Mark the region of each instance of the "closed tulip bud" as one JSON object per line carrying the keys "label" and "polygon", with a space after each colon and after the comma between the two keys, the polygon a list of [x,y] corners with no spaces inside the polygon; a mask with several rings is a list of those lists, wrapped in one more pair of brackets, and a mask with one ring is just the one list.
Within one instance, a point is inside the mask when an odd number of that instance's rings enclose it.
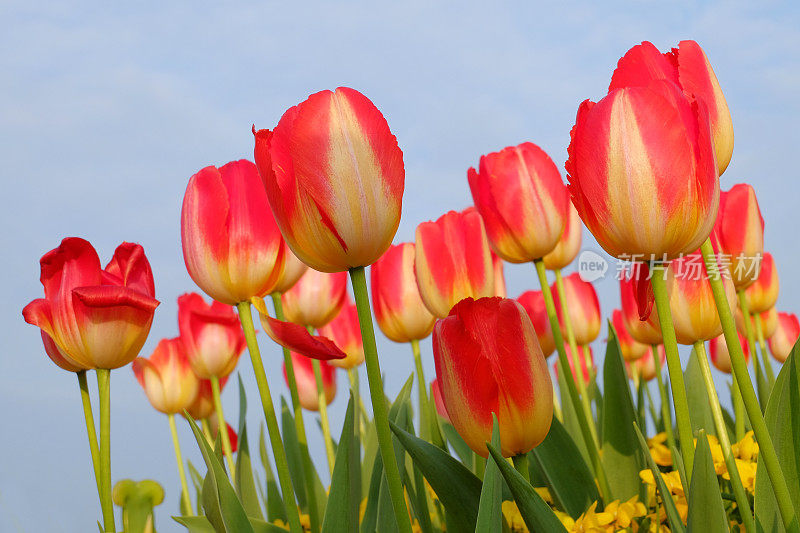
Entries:
{"label": "closed tulip bud", "polygon": [[612,324],[614,328],[622,356],[626,362],[634,361],[644,356],[650,350],[650,346],[637,341],[630,335],[624,322],[622,311],[616,308],[612,314]]}
{"label": "closed tulip bud", "polygon": [[629,274],[625,274],[620,280],[620,285],[622,316],[625,327],[634,340],[643,344],[650,345],[662,344],[663,340],[657,312],[655,306],[651,307],[645,319],[641,319],[639,303],[645,297],[641,293],[645,284],[641,281],[636,281],[640,275],[636,273],[640,267],[634,265],[634,271]]}
{"label": "closed tulip bud", "polygon": [[[572,376],[581,378],[586,386],[588,385],[591,379],[591,368],[587,366],[583,351],[583,346],[577,346],[578,351],[577,355],[573,354],[571,347],[568,344],[564,346],[567,357],[569,363]],[[592,349],[589,346],[589,362],[592,368],[594,365],[594,358]],[[558,360],[552,365],[557,378],[559,377]],[[576,367],[576,358],[578,362],[578,367]]]}
{"label": "closed tulip bud", "polygon": [[255,158],[277,221],[289,247],[303,262],[320,271],[335,272],[372,264],[388,249],[399,225],[405,174],[402,152],[383,115],[367,97],[353,89],[341,87],[333,91],[322,91],[286,111],[273,132],[266,130],[255,131]]}
{"label": "closed tulip bud", "polygon": [[[215,413],[215,407],[213,401],[213,393],[211,381],[207,379],[199,379],[197,396],[194,401],[186,410],[193,419],[197,420],[201,420],[209,418]],[[227,377],[219,379],[220,389],[221,391],[227,382]]]}
{"label": "closed tulip bud", "polygon": [[41,257],[41,282],[44,287],[45,298],[34,300],[22,310],[25,321],[38,327],[54,342],[49,351],[45,337],[45,348],[51,358],[57,354],[72,368],[85,369],[114,369],[128,364],[137,356],[149,333],[155,309],[160,304],[154,297],[154,285],[152,271],[141,245],[123,242],[116,250],[105,270],[101,269],[98,255],[89,242],[78,238],[65,238],[59,247]]}
{"label": "closed tulip bud", "polygon": [[210,305],[205,303],[202,297],[196,293],[189,293],[178,297],[178,315],[180,335],[184,342],[190,364],[198,377],[206,379],[213,377],[221,378],[227,376],[234,370],[245,345],[245,338],[237,316],[229,305],[214,301]]}
{"label": "closed tulip bud", "polygon": [[469,168],[468,179],[474,203],[484,220],[489,241],[497,254],[505,260],[514,263],[526,262],[541,258],[554,249],[562,233],[567,216],[568,196],[557,168],[549,156],[535,144],[528,142],[480,157],[479,170]]}
{"label": "closed tulip bud", "polygon": [[[691,345],[698,341],[708,340],[722,334],[722,328],[702,255],[697,252],[672,261],[668,268],[666,284],[677,342],[682,344]],[[723,283],[728,303],[733,309],[738,305],[735,290],[730,280],[722,276]]]}
{"label": "closed tulip bud", "polygon": [[152,406],[157,410],[166,414],[172,414],[181,413],[193,404],[197,396],[199,388],[199,379],[191,369],[182,339],[178,338],[162,339],[149,359],[140,357],[136,358],[132,366],[133,371]]}
{"label": "closed tulip bud", "polygon": [[381,330],[391,341],[404,343],[425,338],[432,332],[435,319],[421,299],[414,269],[415,255],[415,243],[402,243],[390,247],[382,257],[372,265],[370,270],[371,292],[375,318]]}
{"label": "closed tulip bud", "polygon": [[443,400],[441,389],[438,379],[438,377],[432,381],[431,386],[432,395],[434,400],[435,407],[439,416],[452,425],[450,418]]}
{"label": "closed tulip bud", "polygon": [[436,372],[445,406],[454,427],[472,450],[483,457],[488,455],[486,443],[490,441],[493,425],[492,413],[497,416],[501,441],[501,453],[506,457],[526,453],[542,442],[549,430],[553,413],[553,393],[551,380],[532,323],[522,306],[513,300],[495,297],[476,300],[468,298],[454,306],[449,316],[437,322],[434,328],[433,345]]}
{"label": "closed tulip bud", "polygon": [[729,269],[736,290],[745,289],[758,278],[763,251],[764,221],[753,188],[747,184],[736,184],[728,191],[721,192],[719,213],[715,224],[713,236],[720,251],[729,261]]}
{"label": "closed tulip bud", "polygon": [[416,236],[415,271],[419,290],[422,300],[431,313],[438,318],[445,318],[455,304],[467,297],[477,298],[494,296],[496,290],[490,249],[481,216],[473,209],[468,209],[463,212],[450,211],[433,222],[424,222],[417,227]]}
{"label": "closed tulip bud", "polygon": [[785,313],[777,313],[778,321],[777,327],[774,332],[769,338],[769,348],[774,358],[781,363],[785,362],[790,354],[800,335],[800,322],[795,314]]}
{"label": "closed tulip bud", "polygon": [[[645,382],[650,381],[656,377],[657,373],[655,362],[653,355],[653,349],[651,346],[641,358],[635,360],[627,363],[627,370],[629,377],[633,378],[634,375]],[[666,360],[666,355],[663,344],[659,344],[656,350],[659,355],[661,368],[664,368]]]}
{"label": "closed tulip bud", "polygon": [[699,248],[711,232],[719,203],[719,182],[706,106],[701,102],[690,102],[674,83],[657,79],[647,85],[616,88],[596,104],[588,100],[581,104],[572,131],[566,166],[572,200],[584,223],[607,252],[617,258],[670,259]]}
{"label": "closed tulip bud", "polygon": [[342,359],[330,359],[329,364],[333,366],[345,369],[351,369],[362,364],[365,358],[357,309],[348,296],[344,305],[333,320],[318,330],[319,335],[329,338],[347,355]]}
{"label": "closed tulip bud", "polygon": [[[580,275],[576,272],[564,278],[563,282],[567,309],[572,324],[576,342],[579,345],[589,344],[597,338],[600,332],[601,322],[600,304],[595,290],[592,284],[581,279]],[[558,313],[559,322],[563,324],[564,320],[562,312],[562,305],[555,285],[550,289],[554,297],[556,309]]]}
{"label": "closed tulip bud", "polygon": [[492,252],[492,261],[495,290],[494,296],[505,298],[507,297],[507,292],[504,273],[504,267],[503,260],[498,256]]}
{"label": "closed tulip bud", "polygon": [[287,320],[294,323],[315,328],[319,328],[330,322],[340,311],[347,298],[347,276],[346,272],[332,273],[325,273],[312,269],[308,269],[297,282],[287,291],[283,293],[281,298],[284,312]]}
{"label": "closed tulip bud", "polygon": [[285,253],[285,262],[284,269],[272,292],[281,294],[293,287],[308,268],[306,264],[300,261],[287,246]]}
{"label": "closed tulip bud", "polygon": [[[318,411],[319,407],[318,400],[315,376],[311,359],[293,352],[291,355],[300,403],[303,408],[310,411]],[[337,391],[336,378],[336,368],[328,364],[324,361],[320,361],[323,387],[326,405],[329,405],[334,399]],[[283,370],[284,378],[286,381],[286,369],[284,363]]]}
{"label": "closed tulip bud", "polygon": [[770,253],[764,253],[760,263],[760,272],[758,278],[749,286],[745,290],[745,294],[749,311],[754,314],[766,311],[773,307],[777,301],[779,290],[779,281],[777,271],[773,257]]}
{"label": "closed tulip bud", "polygon": [[[762,333],[765,338],[769,338],[778,326],[778,314],[775,308],[773,307],[765,311],[758,314],[761,320],[762,326]],[[736,307],[735,316],[734,314],[737,331],[746,337],[746,332],[743,314],[740,307]],[[756,331],[755,319],[755,315],[751,314],[750,323],[751,321],[751,327],[754,332]]]}
{"label": "closed tulip bud", "polygon": [[543,292],[532,290],[523,293],[517,298],[517,302],[522,305],[529,317],[535,330],[540,347],[545,358],[548,358],[555,350],[555,343],[544,300]]}
{"label": "closed tulip bud", "polygon": [[201,290],[217,301],[232,305],[272,292],[284,268],[285,246],[270,209],[268,200],[255,166],[251,161],[241,160],[228,163],[219,168],[212,166],[204,168],[190,178],[183,201],[181,217],[181,236],[184,259],[188,273]]}
{"label": "closed tulip bud", "polygon": [[688,40],[680,42],[678,47],[662,55],[651,43],[646,41],[632,48],[620,60],[612,78],[609,91],[620,87],[647,86],[652,80],[659,79],[668,80],[681,87],[686,96],[702,100],[708,110],[711,132],[719,175],[722,175],[731,160],[734,142],[734,134],[729,109],[716,76],[703,50],[695,41]]}
{"label": "closed tulip bud", "polygon": [[552,270],[557,270],[562,269],[569,265],[575,259],[579,252],[582,240],[582,231],[583,225],[579,215],[573,204],[570,202],[563,232],[556,246],[553,250],[543,257],[543,262],[546,268]]}
{"label": "closed tulip bud", "polygon": [[[727,344],[723,334],[719,336],[709,340],[709,355],[713,365],[722,372],[730,374],[732,370],[731,360]],[[745,357],[745,361],[749,363],[750,353],[748,343],[745,337],[740,333],[738,333],[738,339],[741,346]]]}

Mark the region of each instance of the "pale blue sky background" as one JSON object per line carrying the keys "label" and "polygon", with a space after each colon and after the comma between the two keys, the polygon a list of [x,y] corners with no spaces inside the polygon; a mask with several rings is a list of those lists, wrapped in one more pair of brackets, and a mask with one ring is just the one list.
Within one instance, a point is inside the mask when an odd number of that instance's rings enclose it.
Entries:
{"label": "pale blue sky background", "polygon": [[[723,180],[723,188],[745,179],[755,185],[766,221],[767,248],[774,253],[782,278],[780,309],[797,311],[800,282],[789,277],[797,258],[796,159],[800,84],[800,15],[797,4],[729,2],[443,2],[434,7],[428,2],[292,2],[227,3],[211,2],[28,2],[13,0],[0,3],[0,151],[5,207],[1,212],[2,284],[0,379],[0,531],[92,531],[99,514],[75,378],[52,365],[43,353],[38,331],[21,320],[21,307],[41,294],[37,259],[67,235],[83,236],[95,244],[104,263],[122,239],[143,243],[152,264],[161,305],[143,355],[148,355],[160,337],[177,335],[175,297],[194,288],[184,268],[180,250],[179,210],[188,176],[204,166],[252,156],[251,125],[273,127],[283,110],[319,90],[345,84],[363,91],[383,111],[404,152],[407,174],[404,214],[397,240],[411,240],[416,224],[470,203],[465,171],[481,154],[524,141],[537,142],[563,167],[570,131],[579,102],[603,95],[616,61],[628,48],[647,38],[664,51],[686,37],[700,41],[713,63],[732,111],[737,140],[733,160]],[[166,420],[150,407],[128,368],[113,374],[113,477],[155,478],[167,488],[167,502],[157,510],[159,531],[180,531],[169,518],[177,510],[178,482]],[[413,366],[409,349],[380,339],[379,345],[389,393],[394,395]],[[531,266],[506,267],[511,296],[537,285]],[[285,393],[276,346],[260,339],[275,395]],[[597,283],[605,314],[619,303],[615,281]],[[187,427],[180,427],[185,454],[196,463],[202,462]],[[236,395],[233,387],[223,394],[229,420],[236,418]],[[341,394],[331,407],[334,424],[338,429],[345,403]],[[240,367],[252,397],[256,391],[246,357]],[[434,374],[428,341],[423,346],[429,378]],[[322,443],[312,428],[314,453],[322,460]],[[250,426],[255,429],[261,416],[251,406]]]}

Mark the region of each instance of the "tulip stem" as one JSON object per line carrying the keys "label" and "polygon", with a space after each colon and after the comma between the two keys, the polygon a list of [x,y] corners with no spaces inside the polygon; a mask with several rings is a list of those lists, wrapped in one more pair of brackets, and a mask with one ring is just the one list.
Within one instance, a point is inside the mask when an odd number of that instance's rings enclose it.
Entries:
{"label": "tulip stem", "polygon": [[256,337],[249,302],[239,302],[237,308],[251,359],[262,405],[277,471],[290,529],[294,533],[302,533],[298,507],[296,501],[285,450],[281,437],[273,402]]}
{"label": "tulip stem", "polygon": [[190,515],[193,513],[190,495],[182,457],[182,455],[177,430],[174,418],[174,414],[168,414],[168,418],[173,444],[175,454],[179,472],[182,490],[182,499],[186,512]]}
{"label": "tulip stem", "polygon": [[426,440],[430,440],[430,433],[431,431],[429,405],[428,401],[426,380],[424,375],[424,371],[421,359],[421,353],[418,339],[415,339],[410,342],[414,358],[418,384],[418,399],[420,415],[420,436]]}
{"label": "tulip stem", "polygon": [[734,379],[731,388],[731,399],[734,412],[734,436],[737,442],[744,437],[745,431],[745,420],[743,399],[740,388],[736,379]]}
{"label": "tulip stem", "polygon": [[667,390],[664,382],[660,358],[657,345],[652,345],[650,349],[654,362],[654,366],[656,373],[657,384],[661,400],[660,407],[665,431],[670,449],[677,449],[672,422],[672,414],[670,405],[667,396]]}
{"label": "tulip stem", "polygon": [[[567,300],[563,280],[561,269],[555,269],[556,288],[559,300],[566,336],[577,365],[577,360],[578,356],[577,345],[572,322],[568,310]],[[591,370],[592,366],[589,358],[588,349],[583,349],[582,355],[586,369]]]}
{"label": "tulip stem", "polygon": [[[290,350],[284,347],[282,349],[286,374],[287,383],[289,387],[299,448],[300,448],[301,466],[305,482],[305,490],[308,506],[311,529],[312,533],[320,532],[320,521],[315,492],[313,488],[315,483],[314,468],[310,457],[302,409],[299,399],[295,372]],[[271,296],[277,320],[285,321],[280,293],[272,293]]]}
{"label": "tulip stem", "polygon": [[527,454],[521,454],[513,456],[512,461],[515,468],[523,477],[530,484],[530,473],[528,463],[528,459]]}
{"label": "tulip stem", "polygon": [[694,343],[694,348],[703,378],[716,432],[722,451],[726,467],[729,474],[736,502],[740,512],[746,531],[756,531],[753,514],[735,462],[726,426],[713,379],[703,340]]}
{"label": "tulip stem", "polygon": [[391,431],[389,427],[388,412],[383,386],[367,289],[365,273],[363,267],[350,268],[350,273],[362,337],[374,419],[382,461],[396,520],[400,533],[412,533],[411,524],[408,510],[405,503],[403,486],[393,448]]}
{"label": "tulip stem", "polygon": [[609,501],[612,495],[598,449],[596,437],[596,429],[592,431],[594,421],[588,401],[582,404],[576,383],[580,385],[586,399],[582,378],[576,378],[568,361],[563,338],[558,320],[554,302],[547,279],[545,265],[541,259],[536,259],[534,263],[541,287],[546,309],[558,355],[560,365],[565,374],[568,395],[575,411],[584,441],[591,460],[593,470],[600,486],[601,496]]}
{"label": "tulip stem", "polygon": [[235,481],[235,464],[233,460],[232,448],[227,430],[227,425],[224,418],[224,414],[221,399],[221,395],[219,379],[216,375],[210,378],[212,389],[212,394],[213,402],[216,414],[218,428],[217,433],[221,440],[224,454],[229,468],[231,481]]}
{"label": "tulip stem", "polygon": [[775,381],[775,377],[773,368],[769,358],[763,330],[763,324],[760,313],[754,315],[755,328],[756,332],[756,336],[759,344],[763,367],[765,368],[770,391],[774,385]]}
{"label": "tulip stem", "polygon": [[78,378],[85,420],[87,428],[87,433],[96,483],[99,497],[102,499],[100,461],[98,444],[94,419],[93,415],[90,395],[88,389],[86,371],[83,370],[76,373]]}
{"label": "tulip stem", "polygon": [[748,374],[746,361],[738,337],[732,313],[728,303],[718,265],[710,239],[706,239],[701,248],[702,253],[729,352],[735,380],[739,385],[743,402],[752,426],[756,440],[759,445],[759,461],[764,463],[769,478],[771,482],[783,523],[787,530],[793,531],[797,528],[795,513],[786,480],[783,473],[771,438],[758,403],[754,388]]}
{"label": "tulip stem", "polygon": [[328,415],[327,410],[327,400],[322,376],[320,360],[312,359],[312,365],[316,386],[318,407],[326,452],[327,460],[330,473],[333,473],[335,458],[335,454],[331,435]]}
{"label": "tulip stem", "polygon": [[115,533],[115,524],[111,491],[110,443],[110,369],[96,369],[98,385],[100,418],[100,439],[99,444],[101,491],[101,503],[104,529],[105,533]]}
{"label": "tulip stem", "polygon": [[[694,455],[694,443],[687,396],[683,378],[683,372],[680,360],[665,279],[666,264],[653,261],[650,266],[651,272],[651,283],[663,338],[672,394],[672,399],[675,410],[679,441],[680,451],[683,458],[687,476],[691,477]],[[653,357],[658,359],[657,350]]]}
{"label": "tulip stem", "polygon": [[754,329],[752,317],[749,310],[749,306],[744,289],[738,289],[737,294],[740,309],[742,313],[745,331],[745,336],[748,346],[749,352],[752,357],[759,403],[761,406],[762,412],[765,411],[768,397],[768,391],[762,368],[756,350]]}
{"label": "tulip stem", "polygon": [[360,437],[360,442],[363,443],[366,437],[364,427],[364,422],[366,418],[362,401],[361,403],[360,390],[360,380],[357,366],[347,370],[347,371],[352,393],[356,403],[356,436]]}

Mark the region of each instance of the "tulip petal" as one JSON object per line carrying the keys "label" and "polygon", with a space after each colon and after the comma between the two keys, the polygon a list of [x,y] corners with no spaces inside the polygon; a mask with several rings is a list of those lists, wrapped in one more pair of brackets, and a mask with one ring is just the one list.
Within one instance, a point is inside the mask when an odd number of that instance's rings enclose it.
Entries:
{"label": "tulip petal", "polygon": [[608,92],[625,87],[649,85],[650,81],[660,79],[666,79],[678,84],[678,70],[675,61],[667,54],[662,54],[651,42],[645,41],[630,49],[619,61],[609,86]]}
{"label": "tulip petal", "polygon": [[106,267],[104,272],[113,276],[120,280],[119,284],[138,291],[154,298],[155,293],[154,280],[152,270],[141,245],[133,243],[123,242],[116,249],[113,257]]}

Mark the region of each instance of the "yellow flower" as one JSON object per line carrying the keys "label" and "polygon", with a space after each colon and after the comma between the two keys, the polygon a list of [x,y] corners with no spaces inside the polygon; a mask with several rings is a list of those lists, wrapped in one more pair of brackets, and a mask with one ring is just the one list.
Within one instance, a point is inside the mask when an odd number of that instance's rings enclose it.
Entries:
{"label": "yellow flower", "polygon": [[534,489],[538,494],[548,505],[552,506],[554,505],[554,501],[547,487],[534,487]]}
{"label": "yellow flower", "polygon": [[657,465],[664,466],[669,466],[673,465],[671,452],[665,443],[667,438],[666,433],[662,432],[647,440],[651,455],[656,463]]}
{"label": "yellow flower", "polygon": [[521,515],[516,502],[512,501],[502,501],[502,512],[510,528],[513,533],[528,533],[528,530]]}
{"label": "yellow flower", "polygon": [[[740,478],[745,489],[754,494],[755,486],[755,479],[757,463],[743,460],[737,458],[735,461]],[[726,469],[722,475],[725,480],[730,480],[730,476]]]}
{"label": "yellow flower", "polygon": [[638,496],[635,496],[624,502],[616,500],[608,504],[602,512],[596,512],[597,502],[593,503],[587,511],[582,515],[568,528],[570,532],[581,533],[613,533],[619,531],[631,529],[635,531],[638,529],[638,523],[633,519],[645,516],[647,512],[646,507],[638,500]]}
{"label": "yellow flower", "polygon": [[736,443],[731,446],[733,454],[737,459],[741,459],[745,461],[756,461],[759,451],[759,447],[755,440],[753,431],[749,431],[745,435],[742,440]]}

